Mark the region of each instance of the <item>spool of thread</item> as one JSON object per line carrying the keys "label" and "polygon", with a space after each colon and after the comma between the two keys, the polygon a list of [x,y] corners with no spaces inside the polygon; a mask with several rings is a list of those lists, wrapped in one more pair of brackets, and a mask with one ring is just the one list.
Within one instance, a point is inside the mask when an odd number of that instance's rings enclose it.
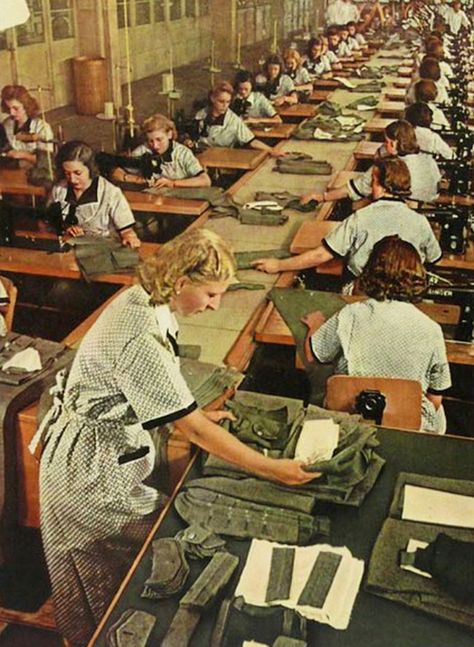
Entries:
{"label": "spool of thread", "polygon": [[114,106],[113,102],[104,102],[104,116],[109,119],[113,119],[115,115]]}
{"label": "spool of thread", "polygon": [[174,88],[174,83],[173,74],[171,73],[165,73],[163,74],[162,75],[162,91],[165,92],[171,92]]}

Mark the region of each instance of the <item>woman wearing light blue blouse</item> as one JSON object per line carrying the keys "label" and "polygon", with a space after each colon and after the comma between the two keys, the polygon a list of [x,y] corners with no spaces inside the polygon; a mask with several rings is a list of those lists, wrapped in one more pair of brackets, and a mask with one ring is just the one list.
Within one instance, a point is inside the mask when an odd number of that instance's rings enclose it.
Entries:
{"label": "woman wearing light blue blouse", "polygon": [[285,153],[273,149],[256,138],[245,122],[230,109],[233,93],[233,86],[227,82],[221,82],[212,89],[209,95],[209,105],[196,113],[195,118],[195,136],[200,146],[207,147],[243,147],[248,146],[253,149],[262,150],[275,157],[282,157]]}
{"label": "woman wearing light blue blouse", "polygon": [[368,296],[366,300],[347,305],[327,321],[320,312],[312,313],[303,319],[308,327],[306,342],[306,353],[309,360],[314,359],[322,363],[335,362],[335,369],[337,373],[361,376],[373,376],[409,379],[419,381],[423,390],[421,430],[441,434],[446,432],[446,421],[442,405],[442,395],[451,385],[450,374],[442,328],[413,304],[421,300],[427,286],[426,272],[420,257],[414,246],[395,235],[381,239],[374,247],[358,283],[359,291]]}

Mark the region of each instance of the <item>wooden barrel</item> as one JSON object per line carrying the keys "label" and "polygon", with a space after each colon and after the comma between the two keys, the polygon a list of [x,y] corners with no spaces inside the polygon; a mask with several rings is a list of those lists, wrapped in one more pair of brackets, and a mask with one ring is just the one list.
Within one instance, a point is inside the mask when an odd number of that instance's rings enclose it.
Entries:
{"label": "wooden barrel", "polygon": [[74,58],[73,63],[76,107],[78,114],[93,115],[103,112],[105,102],[107,98],[107,89],[106,58],[91,58],[84,56]]}

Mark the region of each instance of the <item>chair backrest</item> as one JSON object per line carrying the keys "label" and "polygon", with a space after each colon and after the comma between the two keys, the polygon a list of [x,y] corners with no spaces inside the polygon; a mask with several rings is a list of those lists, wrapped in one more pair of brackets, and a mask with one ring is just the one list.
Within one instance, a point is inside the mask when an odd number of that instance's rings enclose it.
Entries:
{"label": "chair backrest", "polygon": [[326,407],[331,410],[351,412],[355,412],[355,401],[357,396],[361,391],[369,389],[380,391],[385,397],[386,401],[381,426],[397,429],[420,431],[422,422],[421,410],[422,398],[422,389],[419,381],[395,378],[357,376],[339,375],[333,375],[326,382]]}
{"label": "chair backrest", "polygon": [[5,323],[8,331],[12,331],[12,327],[17,296],[18,291],[16,287],[12,281],[4,276],[0,276],[0,280],[5,288],[9,299],[9,303],[5,308],[4,315]]}

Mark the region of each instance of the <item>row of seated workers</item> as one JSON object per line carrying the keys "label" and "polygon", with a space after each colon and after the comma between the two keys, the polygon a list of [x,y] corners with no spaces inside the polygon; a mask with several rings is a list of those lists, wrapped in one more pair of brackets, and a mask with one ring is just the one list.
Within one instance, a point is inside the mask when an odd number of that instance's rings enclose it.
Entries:
{"label": "row of seated workers", "polygon": [[[61,400],[64,406],[40,432],[44,447],[41,462],[41,524],[59,631],[74,645],[86,645],[124,574],[123,562],[130,566],[132,549],[140,545],[151,528],[152,514],[162,502],[156,493],[142,482],[153,466],[148,430],[172,421],[190,441],[262,477],[296,486],[318,476],[304,471],[299,461],[266,457],[245,446],[216,424],[226,413],[202,414],[181,375],[175,352],[177,325],[174,313],[189,316],[209,308],[215,311],[234,274],[232,253],[226,241],[207,229],[196,229],[169,241],[139,268],[139,283],[117,297],[86,335],[77,354]],[[270,273],[313,268],[335,257],[345,257],[347,268],[344,292],[367,294],[367,300],[350,304],[326,321],[320,313],[308,314],[306,348],[309,361],[335,362],[337,372],[419,380],[423,390],[423,430],[443,434],[446,429],[441,394],[451,386],[450,372],[441,328],[415,307],[427,288],[427,264],[437,263],[442,252],[426,218],[407,206],[406,198],[427,202],[437,196],[440,174],[435,157],[453,154],[436,130],[442,116],[438,97],[449,84],[449,45],[437,22],[437,30],[423,34],[413,82],[408,90],[406,117],[390,124],[373,166],[358,179],[337,190],[301,196],[302,202],[365,198],[368,203],[339,224],[317,249],[282,260],[262,258],[255,261],[255,269]],[[174,123],[159,113],[143,121],[143,140],[131,153],[131,158],[153,157],[152,173],[144,173],[130,162],[114,165],[107,178],[100,174],[94,150],[84,141],[64,142],[55,155],[56,178],[48,202],[60,209],[65,233],[71,236],[117,237],[125,246],[138,247],[141,243],[134,229],[134,216],[117,182],[144,188],[208,187],[212,181],[188,144],[178,141]],[[240,71],[233,84],[221,81],[210,91],[208,104],[195,115],[194,130],[182,138],[203,146],[248,146],[281,155],[253,136],[248,120],[279,119],[276,106],[297,101],[299,93],[316,78],[337,73],[340,59],[366,43],[353,22],[327,29],[326,38],[310,39],[305,57],[291,48],[282,59],[272,54],[258,75]],[[1,127],[5,156],[34,163],[51,148],[52,130],[40,117],[37,103],[23,86],[7,86],[2,89],[2,110],[9,114]]]}

